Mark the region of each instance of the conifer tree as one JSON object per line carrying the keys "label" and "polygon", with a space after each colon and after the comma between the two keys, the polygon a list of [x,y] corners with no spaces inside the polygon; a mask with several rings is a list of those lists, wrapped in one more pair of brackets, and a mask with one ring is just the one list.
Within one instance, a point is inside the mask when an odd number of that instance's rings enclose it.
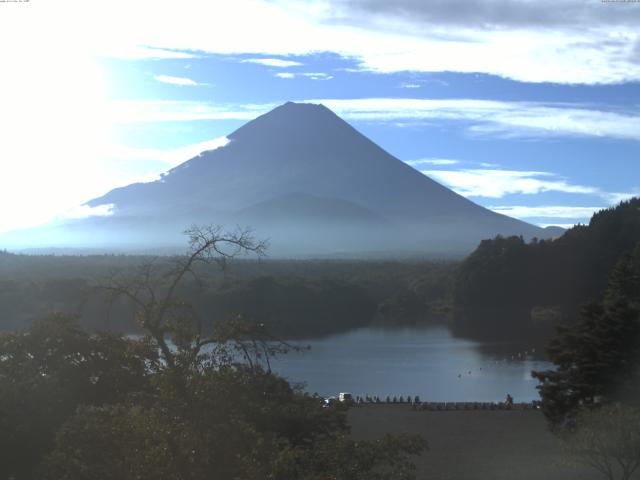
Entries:
{"label": "conifer tree", "polygon": [[550,343],[547,350],[551,360],[556,364],[556,369],[540,372],[533,372],[533,376],[541,381],[539,389],[542,400],[542,409],[553,427],[572,426],[575,416],[580,409],[593,407],[612,402],[632,403],[640,399],[640,367],[640,243],[632,253],[623,257],[610,274],[609,284],[602,302],[590,304],[583,308],[580,321],[576,325],[558,328],[558,334]]}

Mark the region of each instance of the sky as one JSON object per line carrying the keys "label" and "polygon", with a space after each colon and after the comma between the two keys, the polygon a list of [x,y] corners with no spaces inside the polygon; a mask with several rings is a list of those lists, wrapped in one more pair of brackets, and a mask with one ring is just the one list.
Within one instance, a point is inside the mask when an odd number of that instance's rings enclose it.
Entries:
{"label": "sky", "polygon": [[136,1],[0,0],[0,232],[59,219],[109,213],[88,209],[83,203],[121,185],[157,179],[159,174],[208,149],[225,144],[225,136],[253,118],[286,101],[323,103],[394,156],[480,205],[535,224],[568,226],[588,222],[593,212],[640,194],[640,1],[586,0],[383,0],[287,1],[227,0]]}

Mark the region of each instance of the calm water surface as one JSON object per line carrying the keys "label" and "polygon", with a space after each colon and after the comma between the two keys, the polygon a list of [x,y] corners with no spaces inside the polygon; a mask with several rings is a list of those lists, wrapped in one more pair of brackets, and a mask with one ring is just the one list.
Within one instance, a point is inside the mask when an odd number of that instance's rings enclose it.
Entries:
{"label": "calm water surface", "polygon": [[[306,382],[306,391],[326,396],[349,391],[354,395],[379,397],[417,395],[424,401],[502,401],[507,393],[511,394],[516,402],[538,400],[537,381],[531,377],[531,371],[551,368],[550,363],[534,359],[523,351],[521,347],[514,347],[508,355],[504,344],[495,346],[454,337],[445,327],[424,328],[364,328],[320,339],[302,340],[296,344],[311,346],[310,350],[281,356],[272,361],[272,369],[292,382]],[[498,350],[504,353],[490,353]]]}

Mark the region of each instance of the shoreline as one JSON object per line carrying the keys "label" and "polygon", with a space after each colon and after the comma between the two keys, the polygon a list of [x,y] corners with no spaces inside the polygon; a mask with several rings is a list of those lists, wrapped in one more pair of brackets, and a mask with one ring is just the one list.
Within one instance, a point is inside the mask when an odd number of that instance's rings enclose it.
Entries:
{"label": "shoreline", "polygon": [[[365,400],[358,396],[359,400],[351,400],[351,407],[382,406],[388,406],[409,407],[414,411],[446,411],[469,410],[526,410],[539,409],[540,401],[536,400],[525,402],[520,402],[508,403],[504,401],[500,402],[460,401],[444,401],[440,402],[428,401],[414,401],[408,400],[404,401],[400,400],[394,401],[381,400],[377,397],[375,397]],[[336,400],[337,396],[325,397],[325,401]]]}

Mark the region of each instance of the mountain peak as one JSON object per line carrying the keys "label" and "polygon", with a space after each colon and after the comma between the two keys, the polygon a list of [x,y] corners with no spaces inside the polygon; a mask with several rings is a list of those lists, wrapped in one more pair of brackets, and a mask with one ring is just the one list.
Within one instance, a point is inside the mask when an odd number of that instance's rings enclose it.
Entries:
{"label": "mountain peak", "polygon": [[326,121],[330,119],[335,120],[342,120],[338,116],[325,106],[323,104],[307,103],[298,103],[289,101],[273,109],[261,117],[260,118],[264,117],[269,119],[273,119],[277,117],[286,117],[290,120],[295,121],[295,120],[309,122],[314,120],[319,121],[323,120]]}
{"label": "mountain peak", "polygon": [[306,102],[296,102],[288,101],[283,104],[273,109],[268,113],[274,112],[279,110],[291,112],[304,112],[308,114],[318,113],[323,112],[334,113],[322,104],[318,103],[318,104]]}
{"label": "mountain peak", "polygon": [[289,101],[277,107],[249,122],[228,136],[232,141],[257,136],[279,136],[285,134],[290,137],[300,135],[306,138],[308,134],[317,135],[323,133],[328,133],[343,129],[347,127],[352,131],[352,127],[345,122],[328,108],[321,104],[305,103],[297,103]]}

